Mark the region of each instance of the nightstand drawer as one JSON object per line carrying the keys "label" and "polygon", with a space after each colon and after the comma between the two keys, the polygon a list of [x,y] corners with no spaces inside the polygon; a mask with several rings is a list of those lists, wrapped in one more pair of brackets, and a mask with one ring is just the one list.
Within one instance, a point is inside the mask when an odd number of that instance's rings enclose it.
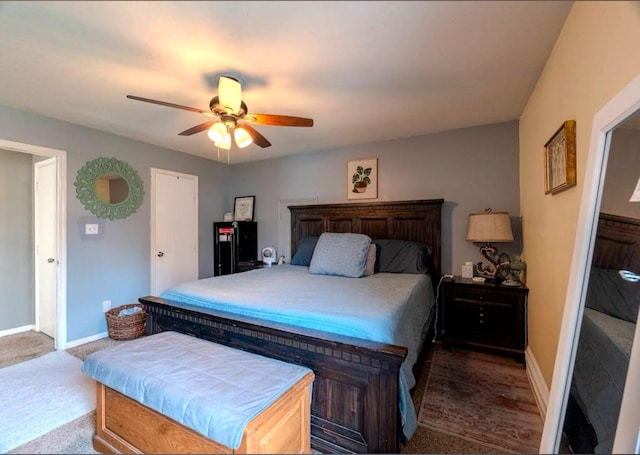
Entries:
{"label": "nightstand drawer", "polygon": [[447,307],[447,321],[451,323],[448,326],[447,335],[453,338],[485,343],[517,349],[518,345],[517,333],[519,328],[513,322],[517,317],[513,305],[501,303],[471,301],[456,298]]}
{"label": "nightstand drawer", "polygon": [[498,291],[488,290],[485,288],[477,290],[469,290],[463,288],[457,289],[452,293],[452,298],[457,301],[461,301],[480,304],[483,303],[488,303],[507,306],[512,306],[514,301],[513,296],[508,294],[502,293]]}

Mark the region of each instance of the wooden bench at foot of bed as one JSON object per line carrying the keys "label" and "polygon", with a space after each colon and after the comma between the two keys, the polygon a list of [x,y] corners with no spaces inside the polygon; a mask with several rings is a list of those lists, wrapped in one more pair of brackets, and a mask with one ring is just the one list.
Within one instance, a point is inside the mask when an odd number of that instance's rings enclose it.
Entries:
{"label": "wooden bench at foot of bed", "polygon": [[308,368],[253,354],[174,332],[163,333],[141,338],[91,354],[84,361],[82,371],[97,382],[96,432],[92,440],[95,450],[105,453],[311,453],[310,416],[311,387],[315,376]]}
{"label": "wooden bench at foot of bed", "polygon": [[177,422],[98,382],[97,387],[97,408],[96,433],[93,438],[93,446],[96,451],[104,453],[244,453],[262,454],[267,453],[311,453],[310,440],[310,385],[313,379],[312,375],[307,375],[252,421],[245,429],[240,447],[235,450],[218,443]]}

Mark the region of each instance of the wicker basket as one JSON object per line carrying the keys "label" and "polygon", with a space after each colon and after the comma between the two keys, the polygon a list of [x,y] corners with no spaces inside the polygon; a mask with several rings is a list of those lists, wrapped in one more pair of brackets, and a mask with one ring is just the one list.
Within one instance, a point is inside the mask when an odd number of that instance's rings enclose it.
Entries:
{"label": "wicker basket", "polygon": [[[109,337],[115,340],[127,340],[137,338],[145,335],[145,325],[146,315],[142,304],[126,304],[110,309],[105,313],[107,322]],[[134,314],[122,316],[118,316],[119,312],[124,309],[132,308],[133,307],[139,307],[143,310]]]}

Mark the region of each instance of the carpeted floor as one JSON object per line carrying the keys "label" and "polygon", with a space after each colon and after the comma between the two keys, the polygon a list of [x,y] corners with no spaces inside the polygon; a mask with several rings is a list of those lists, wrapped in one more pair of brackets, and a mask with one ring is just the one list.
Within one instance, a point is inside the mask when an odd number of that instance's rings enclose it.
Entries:
{"label": "carpeted floor", "polygon": [[[92,437],[95,431],[95,410],[7,452],[11,454],[97,454],[92,445]],[[35,358],[43,356],[53,351],[54,346],[51,338],[41,333],[30,331],[4,337],[0,337],[0,368],[12,365]],[[93,352],[122,343],[127,341],[117,341],[109,338],[105,338],[76,347],[68,349],[68,353],[81,360]]]}
{"label": "carpeted floor", "polygon": [[[95,429],[95,410],[7,453],[97,454],[93,449],[91,439]],[[479,442],[420,425],[416,433],[401,450],[401,453],[461,453],[510,453],[511,451],[498,448]],[[54,349],[52,340],[44,335],[32,331],[0,338],[0,368],[46,354]],[[438,357],[438,352],[447,352],[436,344],[429,354],[421,376],[414,390],[413,401],[416,409],[420,409],[425,393],[434,355]],[[127,341],[116,341],[107,338],[66,350],[67,352],[82,360],[91,353]],[[452,351],[456,353],[463,353],[467,351]],[[496,373],[496,378],[501,375]]]}
{"label": "carpeted floor", "polygon": [[95,381],[81,372],[82,361],[64,351],[54,351],[44,355],[0,369],[0,404],[0,452],[6,452],[88,413],[96,408]]}

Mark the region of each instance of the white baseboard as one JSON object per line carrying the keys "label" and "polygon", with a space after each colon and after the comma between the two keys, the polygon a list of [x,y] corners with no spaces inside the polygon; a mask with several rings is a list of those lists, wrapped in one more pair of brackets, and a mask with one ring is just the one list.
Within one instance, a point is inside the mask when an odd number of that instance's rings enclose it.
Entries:
{"label": "white baseboard", "polygon": [[0,337],[2,337],[33,330],[35,329],[35,325],[26,325],[28,326],[24,326],[6,330],[0,331]]}
{"label": "white baseboard", "polygon": [[531,348],[527,346],[525,353],[526,370],[528,378],[532,388],[533,394],[541,416],[543,420],[545,419],[549,398],[549,390]]}
{"label": "white baseboard", "polygon": [[72,348],[75,347],[91,342],[108,337],[108,332],[103,332],[98,334],[84,338],[68,342],[67,345],[66,349]]}

